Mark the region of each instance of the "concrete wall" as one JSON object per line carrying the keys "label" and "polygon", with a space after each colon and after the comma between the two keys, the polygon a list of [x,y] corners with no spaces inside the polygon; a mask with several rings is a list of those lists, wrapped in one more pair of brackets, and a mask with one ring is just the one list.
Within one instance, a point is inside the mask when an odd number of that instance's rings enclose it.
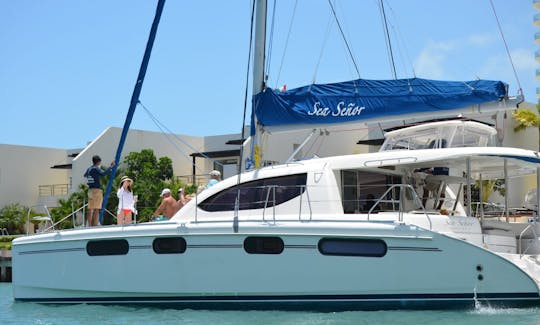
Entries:
{"label": "concrete wall", "polygon": [[[196,158],[196,174],[198,175],[205,174],[214,169],[218,169],[222,171],[222,177],[223,179],[237,174],[238,162],[238,156],[224,156],[217,158]],[[226,142],[233,140],[240,140],[242,134],[225,134],[227,135],[210,136],[204,137],[204,151],[207,152],[237,150],[241,149],[239,145],[227,145]],[[210,178],[206,175],[203,177],[199,177],[199,181],[204,185]],[[245,133],[247,137],[249,134],[249,128]],[[215,165],[221,165],[221,168]]]}
{"label": "concrete wall", "polygon": [[24,146],[0,144],[0,208],[8,204],[19,203],[23,205],[30,206],[37,204],[39,200],[39,185],[69,184],[69,170],[61,169],[50,169],[53,165],[66,163],[67,159],[67,151],[63,149]]}
{"label": "concrete wall", "polygon": [[[138,130],[129,130],[127,138],[123,150],[120,163],[120,167],[125,167],[123,164],[124,158],[131,152],[138,152],[144,149],[152,149],[157,158],[166,156],[172,159],[173,163],[173,171],[176,176],[185,175],[190,175],[192,172],[191,163],[192,163],[190,155],[194,150],[205,151],[203,137],[195,137],[183,135],[165,135],[158,132],[154,132]],[[72,177],[73,179],[73,188],[76,189],[78,185],[86,182],[83,175],[87,168],[92,165],[92,156],[99,155],[102,159],[102,165],[107,167],[114,158],[122,130],[121,128],[111,127],[103,132],[82,151],[73,161]]]}
{"label": "concrete wall", "polygon": [[[513,130],[516,125],[514,118],[512,116],[512,111],[508,111],[506,115],[506,123],[504,120],[504,114],[500,113],[497,121],[499,133],[502,131],[501,138],[503,139],[502,144],[503,146],[514,147],[537,151],[539,150],[539,139],[538,128],[530,127],[522,131],[516,132]],[[513,208],[518,208],[523,206],[523,201],[528,190],[537,187],[536,176],[528,176],[526,177],[514,178],[510,180],[508,190],[509,206]],[[528,109],[534,112],[537,112],[536,105],[532,103],[524,102],[520,104],[520,108]]]}

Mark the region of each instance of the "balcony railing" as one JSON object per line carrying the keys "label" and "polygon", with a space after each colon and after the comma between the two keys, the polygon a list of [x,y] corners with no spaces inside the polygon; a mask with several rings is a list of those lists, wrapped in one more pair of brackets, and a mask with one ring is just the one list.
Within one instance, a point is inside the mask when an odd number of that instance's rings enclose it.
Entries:
{"label": "balcony railing", "polygon": [[52,196],[58,196],[67,195],[68,193],[68,188],[69,188],[68,184],[53,184],[51,185],[39,185],[39,196],[43,197]]}

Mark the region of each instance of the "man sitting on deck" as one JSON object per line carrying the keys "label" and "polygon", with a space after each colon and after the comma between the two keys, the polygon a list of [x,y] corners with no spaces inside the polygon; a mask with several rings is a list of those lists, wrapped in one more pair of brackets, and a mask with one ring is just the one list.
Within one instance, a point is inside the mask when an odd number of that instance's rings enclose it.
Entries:
{"label": "man sitting on deck", "polygon": [[161,195],[163,199],[160,205],[156,210],[152,216],[152,220],[156,218],[157,216],[162,215],[170,219],[179,209],[177,201],[172,197],[170,189],[166,188],[162,191]]}

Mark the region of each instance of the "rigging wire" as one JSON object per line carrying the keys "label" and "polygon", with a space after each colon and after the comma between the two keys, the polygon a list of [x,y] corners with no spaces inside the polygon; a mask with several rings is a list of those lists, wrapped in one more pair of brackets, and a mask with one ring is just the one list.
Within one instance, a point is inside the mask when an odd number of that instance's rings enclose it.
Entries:
{"label": "rigging wire", "polygon": [[380,0],[379,5],[381,16],[381,20],[382,20],[385,33],[385,38],[388,51],[389,59],[392,69],[392,71],[394,79],[397,79],[396,67],[395,66],[394,58],[391,41],[389,33],[387,19],[384,7],[384,1]]}
{"label": "rigging wire", "polygon": [[[350,29],[347,24],[347,20],[342,14],[342,19],[341,19],[343,30],[347,39],[351,40],[354,38],[352,37],[351,36]],[[336,13],[338,12],[342,13],[347,11],[343,9],[343,2],[341,1],[333,0],[336,9]],[[354,45],[352,42],[350,45],[351,52],[353,57],[358,58],[354,50]],[[350,65],[347,65],[351,76],[351,79],[357,79],[354,75],[354,73],[351,69]],[[357,92],[355,93],[358,93],[357,89],[354,90]],[[355,87],[356,88],[356,84],[355,82]]]}
{"label": "rigging wire", "polygon": [[278,88],[278,84],[284,61],[286,52],[287,50],[289,40],[291,33],[294,20],[295,17],[298,0],[296,0],[294,5],[293,12],[291,18],[287,35],[284,48],[283,53],[280,64],[276,79],[275,88]]}
{"label": "rigging wire", "polygon": [[171,136],[179,142],[183,144],[195,152],[201,154],[204,158],[209,159],[214,163],[219,164],[217,165],[223,166],[223,164],[216,160],[211,158],[207,155],[201,152],[185,141],[183,140],[175,134],[154,116],[146,106],[142,102],[138,101],[138,103],[146,112],[150,118],[159,129],[166,138],[181,154],[181,156],[187,159],[193,167],[195,167],[199,172],[203,173],[205,172],[201,169],[188,158],[189,154],[188,154],[177,145],[171,138]]}
{"label": "rigging wire", "polygon": [[269,71],[270,71],[272,51],[273,39],[274,34],[275,18],[276,4],[276,0],[274,0],[273,6],[272,17],[270,35],[269,40],[268,51],[268,55],[266,63],[264,79],[265,79],[265,83],[267,82]]}
{"label": "rigging wire", "polygon": [[[401,59],[404,63],[403,64],[403,68],[405,72],[407,69],[405,62],[411,67],[412,76],[416,79],[416,74],[414,66],[410,57],[409,52],[405,38],[402,33],[398,25],[391,24],[392,29],[395,35],[395,39],[397,40],[398,45],[397,47],[401,57]],[[388,8],[392,18],[392,21],[398,22],[398,17],[392,7],[387,2],[387,8]],[[408,72],[405,73],[408,74]]]}
{"label": "rigging wire", "polygon": [[330,33],[333,22],[332,17],[329,17],[329,19],[326,30],[325,34],[321,48],[317,62],[315,67],[314,74],[312,80],[312,84],[315,84],[318,71],[320,64],[321,63],[323,54],[326,47],[326,44],[329,38]]}
{"label": "rigging wire", "polygon": [[507,55],[511,64],[516,81],[518,85],[518,91],[521,95],[523,93],[521,85],[516,69],[507,44],[501,25],[492,0],[490,0],[490,3],[497,23],[499,31],[505,47]]}
{"label": "rigging wire", "polygon": [[247,106],[249,83],[249,76],[251,61],[253,42],[254,17],[255,13],[255,0],[252,0],[252,5],[250,27],[250,36],[246,74],[245,94],[244,99],[244,108],[242,122],[241,135],[240,154],[238,166],[237,181],[237,192],[235,200],[235,206],[233,220],[233,232],[237,233],[239,229],[239,219],[238,215],[240,207],[240,198],[241,192],[240,188],[241,178],[242,164],[244,151],[245,133],[245,121],[247,113]]}
{"label": "rigging wire", "polygon": [[408,50],[406,46],[406,42],[402,39],[400,39],[400,33],[399,29],[392,25],[391,25],[393,33],[396,35],[397,44],[397,48],[399,56],[401,62],[401,66],[406,76],[411,76],[416,79],[416,74],[414,66],[408,54]]}
{"label": "rigging wire", "polygon": [[327,0],[331,8],[332,12],[337,24],[340,31],[340,33],[345,43],[350,56],[353,63],[359,79],[361,79],[361,76],[355,59],[352,53],[351,48],[344,34],[343,30],[339,21],[333,5],[331,0]]}
{"label": "rigging wire", "polygon": [[254,17],[255,11],[255,0],[252,0],[252,4],[250,26],[250,39],[249,44],[247,65],[246,76],[245,90],[244,101],[244,107],[242,121],[241,135],[240,154],[238,168],[238,175],[237,184],[240,184],[240,175],[242,170],[242,166],[244,150],[245,132],[245,121],[247,113],[247,106],[249,83],[249,76],[251,61],[253,42]]}

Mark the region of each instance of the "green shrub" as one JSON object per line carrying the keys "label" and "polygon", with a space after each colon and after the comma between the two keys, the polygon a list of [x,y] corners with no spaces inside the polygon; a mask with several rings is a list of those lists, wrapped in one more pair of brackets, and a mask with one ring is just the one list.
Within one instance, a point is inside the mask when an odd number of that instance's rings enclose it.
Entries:
{"label": "green shrub", "polygon": [[15,236],[0,236],[0,242],[10,242],[17,237]]}
{"label": "green shrub", "polygon": [[24,226],[27,218],[28,208],[17,203],[4,206],[0,211],[0,228],[6,228],[9,234],[20,234],[25,233]]}

